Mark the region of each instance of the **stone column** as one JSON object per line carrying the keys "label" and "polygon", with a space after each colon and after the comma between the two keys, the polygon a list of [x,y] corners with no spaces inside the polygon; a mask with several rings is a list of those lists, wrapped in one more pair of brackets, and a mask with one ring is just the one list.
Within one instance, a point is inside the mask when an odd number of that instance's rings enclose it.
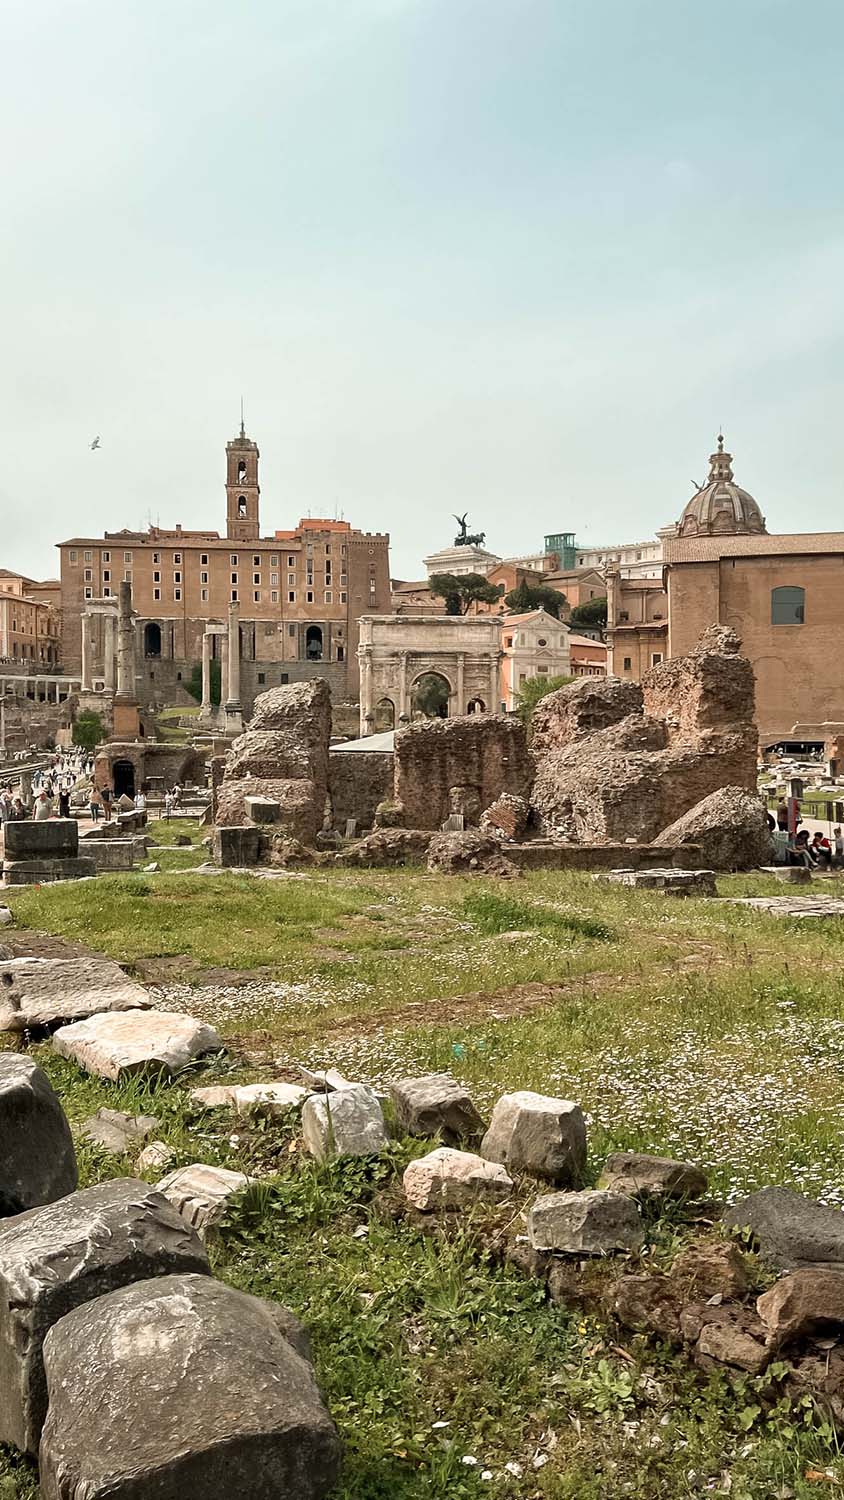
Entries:
{"label": "stone column", "polygon": [[467,711],[466,706],[464,680],[465,660],[463,652],[457,654],[457,669],[456,676],[457,680],[456,691],[457,702],[456,709],[457,715],[464,715]]}
{"label": "stone column", "polygon": [[500,696],[500,664],[497,657],[491,664],[490,669],[490,693],[489,712],[494,713],[499,712]]}
{"label": "stone column", "polygon": [[117,691],[121,697],[133,699],[135,695],[135,631],[132,616],[132,606],[131,583],[123,580],[120,584],[119,607],[118,644]]}
{"label": "stone column", "polygon": [[227,713],[240,713],[241,708],[240,697],[240,649],[239,606],[238,602],[230,602],[228,609],[228,655],[225,706]]}
{"label": "stone column", "polygon": [[396,717],[396,727],[398,727],[398,721],[402,715],[407,715],[408,710],[407,699],[407,652],[401,652],[399,660],[400,669],[399,678],[398,701]]}
{"label": "stone column", "polygon": [[114,692],[116,687],[116,672],[115,635],[117,623],[116,615],[108,614],[104,618],[104,666],[105,690]]}
{"label": "stone column", "polygon": [[81,691],[90,692],[92,685],[91,674],[92,661],[91,616],[84,611],[81,616]]}
{"label": "stone column", "polygon": [[371,652],[367,650],[363,658],[363,669],[361,687],[361,713],[360,724],[362,737],[368,736],[373,730],[372,697],[372,678],[373,672]]}
{"label": "stone column", "polygon": [[212,637],[204,632],[202,639],[202,690],[201,715],[204,717],[210,714],[212,706],[211,697],[211,657]]}

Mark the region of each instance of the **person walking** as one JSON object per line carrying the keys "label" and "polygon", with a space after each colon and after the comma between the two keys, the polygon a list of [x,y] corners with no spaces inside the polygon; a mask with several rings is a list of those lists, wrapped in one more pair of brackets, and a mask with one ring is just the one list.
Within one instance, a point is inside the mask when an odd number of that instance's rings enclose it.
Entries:
{"label": "person walking", "polygon": [[103,800],[101,792],[96,786],[92,786],[89,798],[89,809],[92,820],[96,825],[99,821],[100,815],[103,809]]}
{"label": "person walking", "polygon": [[107,823],[111,822],[112,812],[112,792],[107,783],[101,790],[102,805],[104,809],[105,821]]}
{"label": "person walking", "polygon": [[844,862],[844,835],[840,826],[836,826],[833,831],[834,862],[839,867]]}
{"label": "person walking", "polygon": [[50,797],[44,787],[37,795],[32,816],[35,821],[45,821],[51,817],[53,810],[53,805]]}
{"label": "person walking", "polygon": [[71,817],[70,806],[70,791],[66,788],[62,788],[59,793],[59,817],[64,819]]}

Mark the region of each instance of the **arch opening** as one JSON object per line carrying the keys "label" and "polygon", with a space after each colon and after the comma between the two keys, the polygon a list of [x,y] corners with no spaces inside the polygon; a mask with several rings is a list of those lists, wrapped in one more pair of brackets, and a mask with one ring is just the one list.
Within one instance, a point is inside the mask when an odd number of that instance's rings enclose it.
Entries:
{"label": "arch opening", "polygon": [[387,697],[383,697],[375,704],[374,721],[375,732],[384,732],[395,729],[396,710],[393,701]]}
{"label": "arch opening", "polygon": [[321,627],[317,625],[309,625],[306,631],[305,643],[307,661],[319,661],[323,659],[323,633]]}
{"label": "arch opening", "polygon": [[135,794],[135,771],[132,762],[128,760],[119,760],[114,762],[112,769],[113,788],[115,798],[125,795],[133,798]]}
{"label": "arch opening", "polygon": [[162,638],[160,626],[155,622],[149,622],[144,628],[144,655],[148,658],[157,658],[161,657]]}
{"label": "arch opening", "polygon": [[451,690],[447,678],[436,672],[427,672],[420,675],[413,684],[411,691],[412,717],[435,718],[447,718]]}

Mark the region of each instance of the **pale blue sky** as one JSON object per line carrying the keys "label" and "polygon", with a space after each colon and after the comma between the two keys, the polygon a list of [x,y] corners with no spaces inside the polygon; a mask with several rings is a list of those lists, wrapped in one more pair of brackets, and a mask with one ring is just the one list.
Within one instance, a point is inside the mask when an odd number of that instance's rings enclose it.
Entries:
{"label": "pale blue sky", "polygon": [[533,549],[547,531],[574,529],[583,543],[641,539],[680,513],[723,421],[738,480],[755,494],[772,530],[836,529],[844,523],[844,206],[842,200],[844,5],[832,0],[430,0],[5,0],[0,10],[3,234],[0,238],[3,563],[43,575],[56,570],[50,543],[66,535],[147,523],[224,526],[223,445],[237,428],[240,392],[262,453],[263,530],[290,525],[309,511],[392,532],[394,574],[419,577],[423,552],[451,540],[457,509],[503,554]]}

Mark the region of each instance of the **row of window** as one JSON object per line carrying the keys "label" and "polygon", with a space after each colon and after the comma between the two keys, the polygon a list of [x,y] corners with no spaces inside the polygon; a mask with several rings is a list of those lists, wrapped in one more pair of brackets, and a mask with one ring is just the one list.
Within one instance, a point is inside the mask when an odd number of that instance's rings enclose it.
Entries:
{"label": "row of window", "polygon": [[[308,544],[306,550],[309,569],[313,569],[313,544]],[[69,562],[73,565],[78,564],[78,551],[72,548],[69,552]],[[93,559],[92,549],[85,549],[83,553],[83,563],[91,563]],[[126,564],[133,564],[133,551],[124,551],[122,561]],[[175,551],[172,555],[173,565],[181,565],[183,561],[183,554]],[[260,554],[253,554],[252,561],[254,567],[260,567],[265,559]],[[101,562],[108,565],[111,561],[111,552],[106,550],[101,553]],[[287,558],[287,567],[296,567],[298,555],[290,554]],[[162,552],[153,552],[152,557],[153,565],[161,564]],[[239,554],[230,554],[230,566],[239,566]],[[200,566],[207,566],[209,562],[209,554],[200,554]],[[279,560],[278,555],[270,555],[269,561],[271,567],[277,567]],[[340,549],[341,557],[347,557],[348,548],[344,543]],[[325,563],[326,574],[331,572],[331,563],[327,555]],[[326,555],[331,553],[331,545],[326,543],[325,549]]]}

